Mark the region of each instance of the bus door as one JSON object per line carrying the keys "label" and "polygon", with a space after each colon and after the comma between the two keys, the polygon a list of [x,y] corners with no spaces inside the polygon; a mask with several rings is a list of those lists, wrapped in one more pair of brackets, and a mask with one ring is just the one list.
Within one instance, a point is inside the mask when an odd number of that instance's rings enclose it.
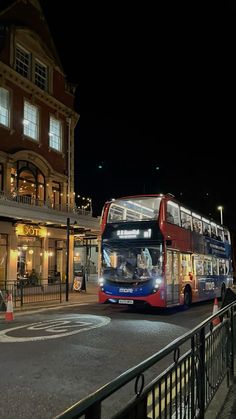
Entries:
{"label": "bus door", "polygon": [[167,304],[174,304],[179,303],[179,253],[175,251],[167,250],[166,261],[166,300]]}

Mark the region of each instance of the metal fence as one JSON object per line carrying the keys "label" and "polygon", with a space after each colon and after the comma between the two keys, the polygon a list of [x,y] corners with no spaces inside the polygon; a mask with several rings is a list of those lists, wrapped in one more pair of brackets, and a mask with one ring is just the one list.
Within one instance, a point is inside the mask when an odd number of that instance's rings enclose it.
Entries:
{"label": "metal fence", "polygon": [[[228,387],[234,378],[234,369],[236,306],[236,302],[232,302],[200,324],[191,331],[176,340],[157,353],[138,365],[132,368],[56,417],[56,419],[74,419],[82,417],[89,419],[111,418],[116,419],[131,419],[178,418],[182,419],[195,418],[204,418],[205,413],[217,390],[226,378]],[[212,320],[220,316],[221,321],[217,326],[213,326]]]}
{"label": "metal fence", "polygon": [[59,280],[57,284],[28,285],[24,285],[18,281],[6,281],[2,283],[1,282],[0,287],[3,299],[6,303],[8,294],[12,294],[12,300],[15,308],[22,306],[26,304],[32,304],[41,302],[62,301],[62,289],[64,285]]}
{"label": "metal fence", "polygon": [[0,191],[0,198],[1,204],[5,205],[10,203],[14,206],[19,206],[19,204],[30,206],[38,211],[38,206],[43,210],[57,211],[67,213],[75,213],[79,215],[92,215],[92,208],[88,211],[83,208],[80,208],[75,205],[67,204],[66,203],[62,204],[56,204],[50,200],[40,200],[35,198],[20,194],[16,193],[5,193],[4,191]]}

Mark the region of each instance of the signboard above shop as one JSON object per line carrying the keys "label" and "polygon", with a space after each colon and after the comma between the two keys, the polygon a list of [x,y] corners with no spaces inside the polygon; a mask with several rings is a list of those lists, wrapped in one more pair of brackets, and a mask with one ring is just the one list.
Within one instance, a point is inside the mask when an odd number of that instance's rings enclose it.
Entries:
{"label": "signboard above shop", "polygon": [[44,227],[34,225],[24,224],[18,224],[16,228],[16,234],[19,235],[23,236],[40,237],[46,237],[47,235],[47,229]]}

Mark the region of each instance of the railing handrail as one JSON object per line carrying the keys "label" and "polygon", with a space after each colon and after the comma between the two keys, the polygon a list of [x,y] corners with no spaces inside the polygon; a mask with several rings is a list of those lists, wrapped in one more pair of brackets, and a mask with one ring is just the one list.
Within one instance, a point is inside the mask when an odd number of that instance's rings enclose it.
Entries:
{"label": "railing handrail", "polygon": [[145,371],[156,363],[175,350],[176,347],[179,347],[211,323],[214,318],[222,316],[232,308],[236,306],[236,302],[234,301],[218,311],[216,314],[212,315],[198,325],[192,330],[187,332],[182,336],[178,338],[144,361],[126,371],[97,390],[76,403],[64,412],[56,417],[55,419],[63,419],[64,417],[67,419],[76,417],[76,415],[82,415],[90,407],[94,404],[98,404]]}
{"label": "railing handrail", "polygon": [[8,201],[12,203],[16,201],[17,205],[25,205],[32,208],[36,208],[38,212],[39,208],[44,211],[49,210],[54,212],[57,211],[60,213],[69,213],[73,214],[75,213],[79,215],[92,215],[91,211],[87,211],[78,207],[75,205],[65,203],[59,204],[55,204],[55,206],[51,200],[42,200],[22,195],[16,193],[12,194],[7,193],[3,191],[0,191],[0,200]]}

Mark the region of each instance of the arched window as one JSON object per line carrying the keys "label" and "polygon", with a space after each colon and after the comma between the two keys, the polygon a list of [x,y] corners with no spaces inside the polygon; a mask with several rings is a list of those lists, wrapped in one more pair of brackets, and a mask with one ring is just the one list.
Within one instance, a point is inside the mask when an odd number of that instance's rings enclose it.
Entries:
{"label": "arched window", "polygon": [[33,164],[29,162],[21,160],[17,162],[17,173],[16,187],[18,195],[25,196],[29,197],[32,201],[32,199],[38,202],[45,201],[45,179],[43,175],[39,169]]}
{"label": "arched window", "polygon": [[53,208],[58,209],[58,208],[61,203],[61,188],[59,183],[57,182],[52,182],[52,198]]}

